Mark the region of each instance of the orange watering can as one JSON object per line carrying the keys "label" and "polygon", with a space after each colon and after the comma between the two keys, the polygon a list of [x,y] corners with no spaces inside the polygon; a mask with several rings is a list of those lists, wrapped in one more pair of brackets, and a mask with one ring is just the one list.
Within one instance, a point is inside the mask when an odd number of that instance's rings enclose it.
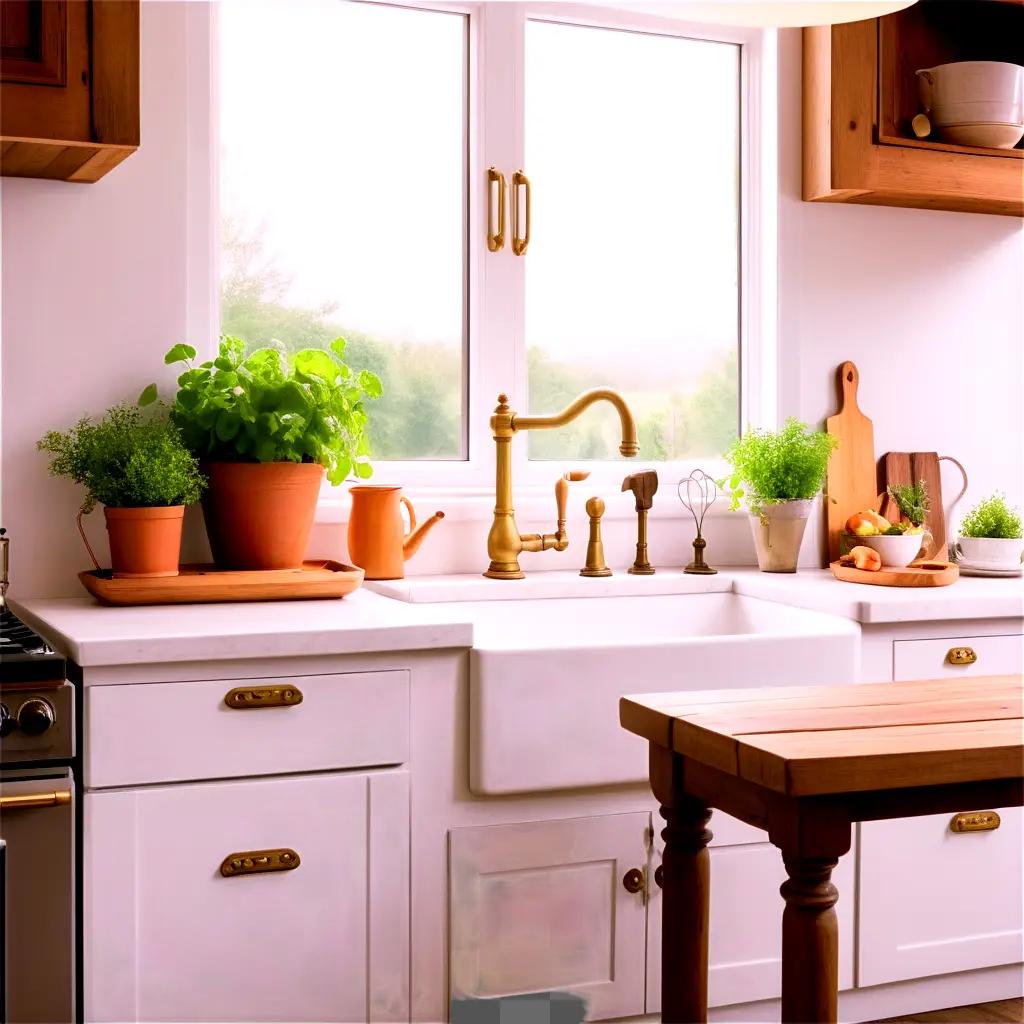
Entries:
{"label": "orange watering can", "polygon": [[[445,516],[440,510],[418,526],[415,510],[411,502],[402,494],[399,486],[359,485],[350,488],[352,504],[348,527],[348,551],[353,564],[363,569],[367,580],[400,579],[404,577],[404,562],[415,554],[427,533]],[[410,523],[409,532],[405,532],[400,505],[406,506]]]}

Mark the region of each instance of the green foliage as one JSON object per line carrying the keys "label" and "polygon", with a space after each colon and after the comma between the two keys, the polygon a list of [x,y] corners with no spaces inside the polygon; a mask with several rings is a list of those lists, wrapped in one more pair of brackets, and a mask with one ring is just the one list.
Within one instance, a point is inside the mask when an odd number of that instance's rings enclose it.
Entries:
{"label": "green foliage", "polygon": [[178,428],[169,420],[166,409],[159,407],[146,413],[135,407],[121,405],[111,408],[98,422],[85,417],[65,432],[49,431],[37,444],[38,449],[50,454],[50,474],[69,478],[85,487],[86,495],[81,511],[89,513],[97,502],[113,508],[121,508],[187,505],[197,501],[206,482],[199,470],[196,460],[183,443]]}
{"label": "green foliage", "polygon": [[905,485],[895,484],[888,486],[887,493],[897,506],[902,516],[906,518],[913,526],[921,526],[927,516],[930,509],[930,499],[926,482],[922,480],[915,483]]}
{"label": "green foliage", "polygon": [[369,370],[354,371],[342,360],[346,340],[336,337],[328,349],[306,348],[289,355],[282,346],[258,348],[246,354],[246,343],[238,338],[222,337],[217,358],[194,366],[195,350],[190,346],[178,344],[165,355],[165,363],[183,362],[187,368],[178,378],[179,389],[170,412],[189,448],[201,458],[212,460],[272,462],[276,461],[313,462],[326,466],[329,482],[339,485],[351,472],[362,479],[371,476],[363,399],[380,397],[381,381]]}
{"label": "green foliage", "polygon": [[1008,506],[1003,495],[997,493],[985,498],[964,517],[960,527],[960,535],[965,537],[980,538],[1015,539],[1023,537],[1021,517],[1018,511]]}
{"label": "green foliage", "polygon": [[806,424],[790,417],[779,432],[751,430],[735,441],[724,455],[734,468],[731,477],[719,484],[728,486],[731,493],[731,509],[736,510],[744,496],[751,512],[757,515],[765,504],[813,498],[820,490],[824,482],[829,456],[838,441],[824,432],[809,430]]}
{"label": "green foliage", "polygon": [[[893,536],[902,535],[908,532],[908,524],[900,522],[902,523],[895,523],[890,525],[886,530],[882,531],[882,535],[889,536]],[[921,524],[913,524],[917,526]]]}

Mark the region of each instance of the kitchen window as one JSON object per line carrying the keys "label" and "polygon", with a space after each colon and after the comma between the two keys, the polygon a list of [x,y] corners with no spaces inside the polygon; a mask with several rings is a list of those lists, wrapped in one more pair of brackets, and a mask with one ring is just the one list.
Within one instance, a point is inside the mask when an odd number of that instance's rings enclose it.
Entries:
{"label": "kitchen window", "polygon": [[[695,463],[713,464],[743,423],[773,420],[770,283],[758,258],[770,236],[758,197],[768,148],[761,88],[766,48],[759,32],[685,25],[662,16],[601,6],[511,3],[437,5],[330,0],[258,3],[224,0],[219,7],[219,154],[220,330],[257,344],[277,340],[291,348],[347,337],[349,362],[381,375],[386,396],[369,408],[377,480],[448,486],[488,487],[495,457],[487,421],[500,392],[522,413],[554,413],[586,388],[604,385],[623,391],[638,421],[642,462],[666,464],[669,475]],[[513,444],[517,482],[539,484],[553,478],[550,463],[587,463],[595,477],[620,475],[616,415],[600,404],[563,430],[528,433]],[[498,219],[498,186],[487,182],[490,167],[505,180],[505,245],[492,252],[486,238]],[[525,253],[511,238],[525,233],[528,197],[530,230]]]}

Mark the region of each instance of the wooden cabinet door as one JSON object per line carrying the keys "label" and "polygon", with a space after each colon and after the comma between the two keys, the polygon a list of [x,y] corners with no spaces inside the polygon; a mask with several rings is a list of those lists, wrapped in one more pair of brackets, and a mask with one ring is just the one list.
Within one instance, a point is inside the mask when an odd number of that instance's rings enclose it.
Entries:
{"label": "wooden cabinet door", "polygon": [[[85,1004],[87,1021],[347,1021],[408,1020],[408,775],[396,771],[360,774],[330,774],[87,793],[85,797],[84,890]],[[223,877],[220,866],[228,855],[284,848],[295,851],[301,860],[295,869]]]}
{"label": "wooden cabinet door", "polygon": [[67,74],[67,12],[65,0],[5,0],[0,6],[0,81],[39,85],[64,86]]}
{"label": "wooden cabinet door", "polygon": [[588,1019],[631,1016],[644,1012],[645,929],[646,911],[643,892],[630,893],[622,882],[628,871],[647,867],[646,837],[651,816],[643,812],[456,829],[450,831],[451,996],[486,998],[555,990],[575,992],[588,1002]]}
{"label": "wooden cabinet door", "polygon": [[[718,831],[725,840],[735,829],[736,822],[716,810],[709,825],[717,837],[711,848],[710,938],[709,943],[709,1005],[722,1006],[775,998],[781,995],[781,945],[783,901],[778,889],[786,877],[780,850],[765,842],[743,845],[717,845]],[[836,908],[840,929],[840,989],[853,988],[855,879],[854,855],[852,851],[841,859],[832,876],[840,894]],[[646,1013],[660,1012],[662,912],[661,888],[652,886],[648,909],[648,980]],[[663,843],[658,835],[652,859],[654,870],[661,862]]]}
{"label": "wooden cabinet door", "polygon": [[1024,935],[1022,931],[1022,880],[1022,832],[1024,817],[1020,808],[1000,809],[1001,824],[995,831],[955,833],[950,830],[951,814],[865,823],[860,826],[859,984],[872,985],[1018,962],[1024,959]]}

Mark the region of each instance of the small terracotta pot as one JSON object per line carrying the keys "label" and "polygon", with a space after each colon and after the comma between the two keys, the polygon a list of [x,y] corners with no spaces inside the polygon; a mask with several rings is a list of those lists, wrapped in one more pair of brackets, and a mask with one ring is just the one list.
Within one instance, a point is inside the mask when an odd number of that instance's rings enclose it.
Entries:
{"label": "small terracotta pot", "polygon": [[164,507],[114,508],[105,507],[104,512],[109,539],[112,571],[115,577],[165,577],[178,575],[184,505]]}
{"label": "small terracotta pot", "polygon": [[246,570],[290,569],[301,567],[313,521],[324,470],[322,465],[311,463],[274,462],[270,463],[212,462],[203,467],[209,482],[202,503],[207,532],[215,562],[220,568]]}

